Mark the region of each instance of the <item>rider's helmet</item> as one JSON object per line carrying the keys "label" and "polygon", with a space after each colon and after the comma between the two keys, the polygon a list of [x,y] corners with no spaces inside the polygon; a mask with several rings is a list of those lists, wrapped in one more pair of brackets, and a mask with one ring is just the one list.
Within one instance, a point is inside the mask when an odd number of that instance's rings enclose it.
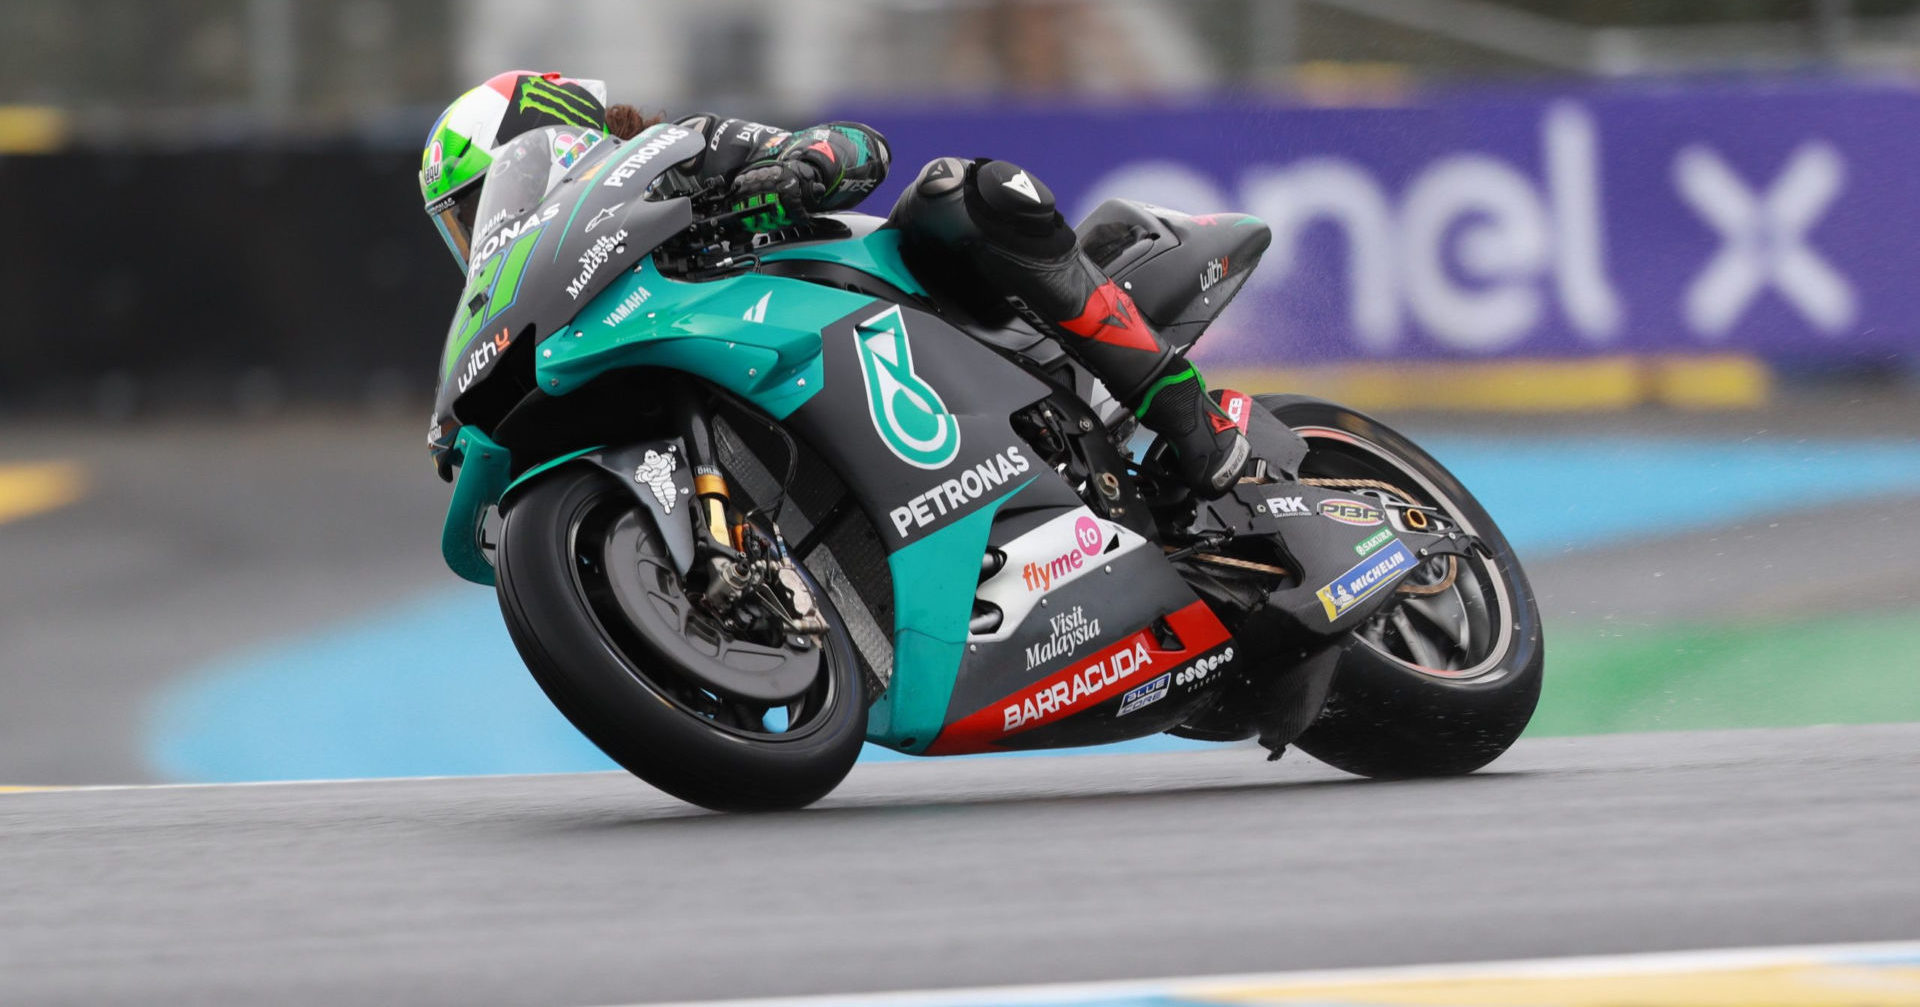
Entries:
{"label": "rider's helmet", "polygon": [[556,73],[509,71],[496,75],[458,98],[440,115],[426,141],[419,178],[425,209],[463,269],[467,267],[480,193],[496,149],[527,131],[550,126],[605,131],[607,86],[601,81],[572,79]]}

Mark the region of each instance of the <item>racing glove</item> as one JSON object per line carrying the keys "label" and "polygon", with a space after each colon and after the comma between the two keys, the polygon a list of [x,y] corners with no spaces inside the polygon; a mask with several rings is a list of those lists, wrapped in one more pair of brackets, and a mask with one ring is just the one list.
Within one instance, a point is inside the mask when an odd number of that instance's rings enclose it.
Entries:
{"label": "racing glove", "polygon": [[731,209],[745,213],[741,223],[750,231],[765,232],[796,226],[806,219],[810,211],[818,207],[826,191],[817,169],[803,159],[782,159],[749,166],[734,177],[729,194]]}

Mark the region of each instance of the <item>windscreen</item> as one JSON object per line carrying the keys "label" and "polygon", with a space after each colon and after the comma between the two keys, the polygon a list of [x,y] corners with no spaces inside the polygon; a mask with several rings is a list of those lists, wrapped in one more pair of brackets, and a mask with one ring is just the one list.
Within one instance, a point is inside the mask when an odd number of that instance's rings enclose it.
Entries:
{"label": "windscreen", "polygon": [[526,220],[554,187],[570,174],[596,148],[611,142],[597,131],[546,126],[521,135],[495,151],[476,212],[473,245],[469,258],[470,272],[477,271],[502,243],[502,225]]}

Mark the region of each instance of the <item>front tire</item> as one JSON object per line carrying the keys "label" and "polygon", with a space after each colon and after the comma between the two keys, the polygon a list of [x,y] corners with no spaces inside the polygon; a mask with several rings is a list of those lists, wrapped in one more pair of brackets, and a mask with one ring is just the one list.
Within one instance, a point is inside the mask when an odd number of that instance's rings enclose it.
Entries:
{"label": "front tire", "polygon": [[[802,807],[824,797],[846,776],[860,753],[868,718],[854,647],[824,590],[802,569],[802,574],[830,628],[819,640],[820,672],[804,694],[780,705],[759,704],[719,692],[676,665],[671,653],[686,653],[685,642],[668,637],[694,625],[687,610],[672,627],[677,583],[663,540],[634,496],[601,469],[575,464],[547,473],[524,491],[505,513],[497,555],[498,596],[512,639],[537,682],[568,720],[613,760],[654,786],[689,803],[719,811],[768,811]],[[621,604],[620,564],[638,564],[642,573],[625,581],[647,583],[650,605]],[[703,645],[715,648],[714,624],[700,625]]]}
{"label": "front tire", "polygon": [[1487,546],[1492,555],[1460,562],[1461,624],[1477,626],[1471,648],[1442,637],[1436,642],[1419,639],[1425,617],[1418,608],[1448,600],[1419,598],[1408,613],[1382,613],[1379,626],[1361,627],[1341,658],[1323,712],[1294,742],[1313,757],[1359,776],[1395,778],[1465,774],[1480,768],[1506,751],[1526,727],[1537,704],[1545,655],[1539,611],[1515,553],[1484,508],[1449,471],[1405,437],[1356,410],[1304,396],[1260,395],[1257,401],[1307,440],[1310,452],[1302,465],[1302,479],[1370,479],[1405,487],[1421,504],[1439,508]]}

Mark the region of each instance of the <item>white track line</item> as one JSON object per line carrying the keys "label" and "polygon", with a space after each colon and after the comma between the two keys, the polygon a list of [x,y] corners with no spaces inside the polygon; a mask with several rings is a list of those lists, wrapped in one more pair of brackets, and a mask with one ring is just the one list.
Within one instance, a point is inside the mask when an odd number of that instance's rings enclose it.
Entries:
{"label": "white track line", "polygon": [[629,776],[622,770],[600,771],[544,773],[470,774],[350,778],[338,778],[144,784],[42,785],[21,784],[0,785],[0,794],[93,792],[316,786],[320,785],[404,783],[459,781],[490,781],[552,777],[595,776]]}
{"label": "white track line", "polygon": [[1920,958],[1920,941],[1782,946],[1349,969],[976,988],[647,1004],[643,1007],[823,1007],[830,1004],[862,1004],[895,1007],[958,1007],[962,1005],[1063,1005],[1128,997],[1199,997],[1244,994],[1249,987],[1275,991],[1320,985],[1471,979],[1552,978],[1578,979],[1605,976],[1692,973],[1799,964],[1845,963],[1885,956]]}

